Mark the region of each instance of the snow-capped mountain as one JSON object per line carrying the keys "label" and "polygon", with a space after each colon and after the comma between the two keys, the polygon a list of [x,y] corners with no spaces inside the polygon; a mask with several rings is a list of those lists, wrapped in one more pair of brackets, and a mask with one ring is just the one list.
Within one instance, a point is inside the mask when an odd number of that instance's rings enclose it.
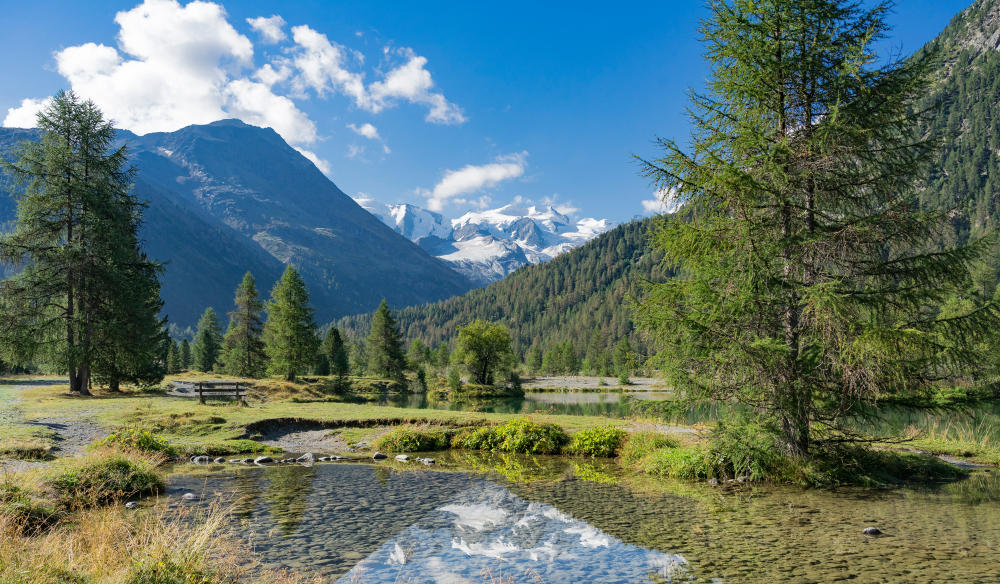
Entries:
{"label": "snow-capped mountain", "polygon": [[437,213],[409,204],[389,204],[382,206],[369,199],[359,198],[358,202],[396,231],[419,245],[433,255],[452,264],[457,270],[473,280],[484,285],[500,279],[524,265],[544,262],[589,240],[614,227],[614,223],[606,219],[585,218],[574,220],[550,206],[541,207],[531,206],[524,208],[511,204],[496,209],[472,212],[455,219],[448,219]]}

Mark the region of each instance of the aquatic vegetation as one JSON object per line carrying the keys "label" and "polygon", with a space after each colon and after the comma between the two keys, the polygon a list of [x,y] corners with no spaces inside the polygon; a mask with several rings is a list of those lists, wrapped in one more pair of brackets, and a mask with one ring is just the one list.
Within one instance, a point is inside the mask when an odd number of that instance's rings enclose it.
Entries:
{"label": "aquatic vegetation", "polygon": [[422,452],[448,449],[450,443],[449,433],[444,430],[424,430],[406,426],[402,426],[394,429],[379,438],[375,444],[376,449],[381,450],[400,453],[407,452]]}
{"label": "aquatic vegetation", "polygon": [[677,441],[659,432],[637,432],[631,434],[625,442],[620,451],[620,456],[622,463],[632,466],[636,464],[644,457],[655,450],[667,448],[672,448],[678,446]]}
{"label": "aquatic vegetation", "polygon": [[615,457],[618,453],[628,438],[628,433],[619,427],[611,425],[605,425],[583,430],[574,434],[568,448],[568,452],[594,457]]}

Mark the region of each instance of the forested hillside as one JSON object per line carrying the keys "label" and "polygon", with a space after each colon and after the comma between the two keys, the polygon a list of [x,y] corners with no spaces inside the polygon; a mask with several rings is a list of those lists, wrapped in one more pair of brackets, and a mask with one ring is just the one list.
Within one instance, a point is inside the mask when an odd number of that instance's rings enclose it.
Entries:
{"label": "forested hillside", "polygon": [[[421,340],[433,346],[450,340],[458,328],[477,318],[500,322],[512,330],[517,351],[524,356],[535,342],[546,352],[570,341],[580,359],[609,350],[622,338],[628,338],[633,349],[642,352],[641,340],[633,331],[630,299],[640,292],[643,281],[664,279],[658,257],[648,250],[648,234],[655,224],[655,219],[647,219],[620,226],[577,249],[559,256],[548,263],[521,268],[503,280],[460,296],[426,305],[394,310],[405,338]],[[336,324],[354,338],[364,338],[370,326],[370,315],[343,318]]]}
{"label": "forested hillside", "polygon": [[930,113],[928,132],[941,140],[939,162],[933,167],[921,199],[927,207],[953,210],[951,232],[943,234],[945,243],[964,242],[971,238],[978,238],[1000,225],[1000,101],[1000,3],[996,0],[980,0],[956,17],[924,51],[937,50],[941,61],[932,90],[920,105]]}

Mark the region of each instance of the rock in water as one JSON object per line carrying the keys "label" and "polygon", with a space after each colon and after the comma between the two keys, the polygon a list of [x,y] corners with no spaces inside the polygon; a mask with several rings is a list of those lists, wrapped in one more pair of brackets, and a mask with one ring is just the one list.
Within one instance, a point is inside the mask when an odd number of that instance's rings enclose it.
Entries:
{"label": "rock in water", "polygon": [[213,460],[210,456],[201,455],[199,456],[195,456],[191,458],[191,462],[197,464],[210,464]]}
{"label": "rock in water", "polygon": [[395,460],[403,462],[407,462],[411,459],[408,455],[402,454],[400,454],[395,456]]}
{"label": "rock in water", "polygon": [[188,501],[192,501],[196,499],[198,497],[193,493],[189,492],[182,495],[182,499]]}
{"label": "rock in water", "polygon": [[214,462],[218,464],[222,464],[226,463],[226,459],[222,457],[217,457]]}
{"label": "rock in water", "polygon": [[296,459],[296,462],[301,463],[309,464],[314,463],[316,459],[312,453],[308,452]]}
{"label": "rock in water", "polygon": [[388,458],[386,454],[379,452],[377,452],[371,457],[375,460],[382,460]]}
{"label": "rock in water", "polygon": [[260,456],[254,460],[254,463],[259,464],[271,463],[274,462],[273,458],[272,458],[268,456]]}
{"label": "rock in water", "polygon": [[870,526],[863,529],[862,532],[865,535],[874,536],[878,535],[882,535],[883,533],[879,528]]}

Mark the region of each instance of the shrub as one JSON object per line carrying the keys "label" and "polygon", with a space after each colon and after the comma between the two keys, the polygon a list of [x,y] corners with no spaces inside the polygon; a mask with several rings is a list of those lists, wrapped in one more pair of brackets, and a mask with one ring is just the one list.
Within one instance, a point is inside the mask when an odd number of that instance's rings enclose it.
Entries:
{"label": "shrub", "polygon": [[161,452],[171,457],[176,454],[175,449],[170,446],[166,439],[150,431],[134,427],[124,427],[95,443],[100,447],[111,447],[115,446],[135,450],[147,452]]}
{"label": "shrub", "polygon": [[494,451],[499,450],[501,439],[496,427],[491,426],[487,426],[461,432],[452,437],[451,443],[452,447],[461,449],[474,450]]}
{"label": "shrub", "polygon": [[559,453],[562,447],[569,442],[569,437],[562,428],[554,424],[546,423],[538,423],[525,419],[514,419],[496,428],[500,440],[497,449],[506,452],[540,454],[554,454]]}
{"label": "shrub", "polygon": [[638,432],[630,435],[620,450],[620,456],[623,462],[630,465],[635,465],[645,456],[656,450],[666,448],[673,448],[678,445],[675,440],[662,434],[655,432]]}
{"label": "shrub", "polygon": [[628,437],[628,432],[618,427],[610,425],[604,425],[581,431],[573,435],[569,448],[569,452],[594,457],[615,457]]}
{"label": "shrub", "polygon": [[446,431],[429,431],[406,427],[398,427],[379,438],[375,444],[377,449],[392,452],[422,452],[448,449],[449,445],[449,437]]}
{"label": "shrub", "polygon": [[711,469],[707,459],[707,454],[705,450],[693,447],[680,447],[672,448],[668,447],[655,450],[643,457],[639,464],[641,469],[648,474],[667,477],[689,479],[706,478],[711,476]]}
{"label": "shrub", "polygon": [[708,453],[708,460],[712,476],[725,479],[743,477],[753,481],[770,480],[786,480],[793,471],[794,463],[783,452],[777,441],[777,433],[771,428],[763,424],[739,420],[731,423],[721,423],[712,435]]}
{"label": "shrub", "polygon": [[449,389],[453,391],[457,391],[461,390],[463,384],[461,379],[460,374],[457,368],[453,367],[449,369],[447,377],[447,384]]}
{"label": "shrub", "polygon": [[88,459],[60,471],[49,478],[47,482],[61,498],[64,505],[68,507],[81,508],[103,505],[118,502],[132,497],[156,494],[165,488],[164,481],[155,470],[152,462],[118,454]]}

